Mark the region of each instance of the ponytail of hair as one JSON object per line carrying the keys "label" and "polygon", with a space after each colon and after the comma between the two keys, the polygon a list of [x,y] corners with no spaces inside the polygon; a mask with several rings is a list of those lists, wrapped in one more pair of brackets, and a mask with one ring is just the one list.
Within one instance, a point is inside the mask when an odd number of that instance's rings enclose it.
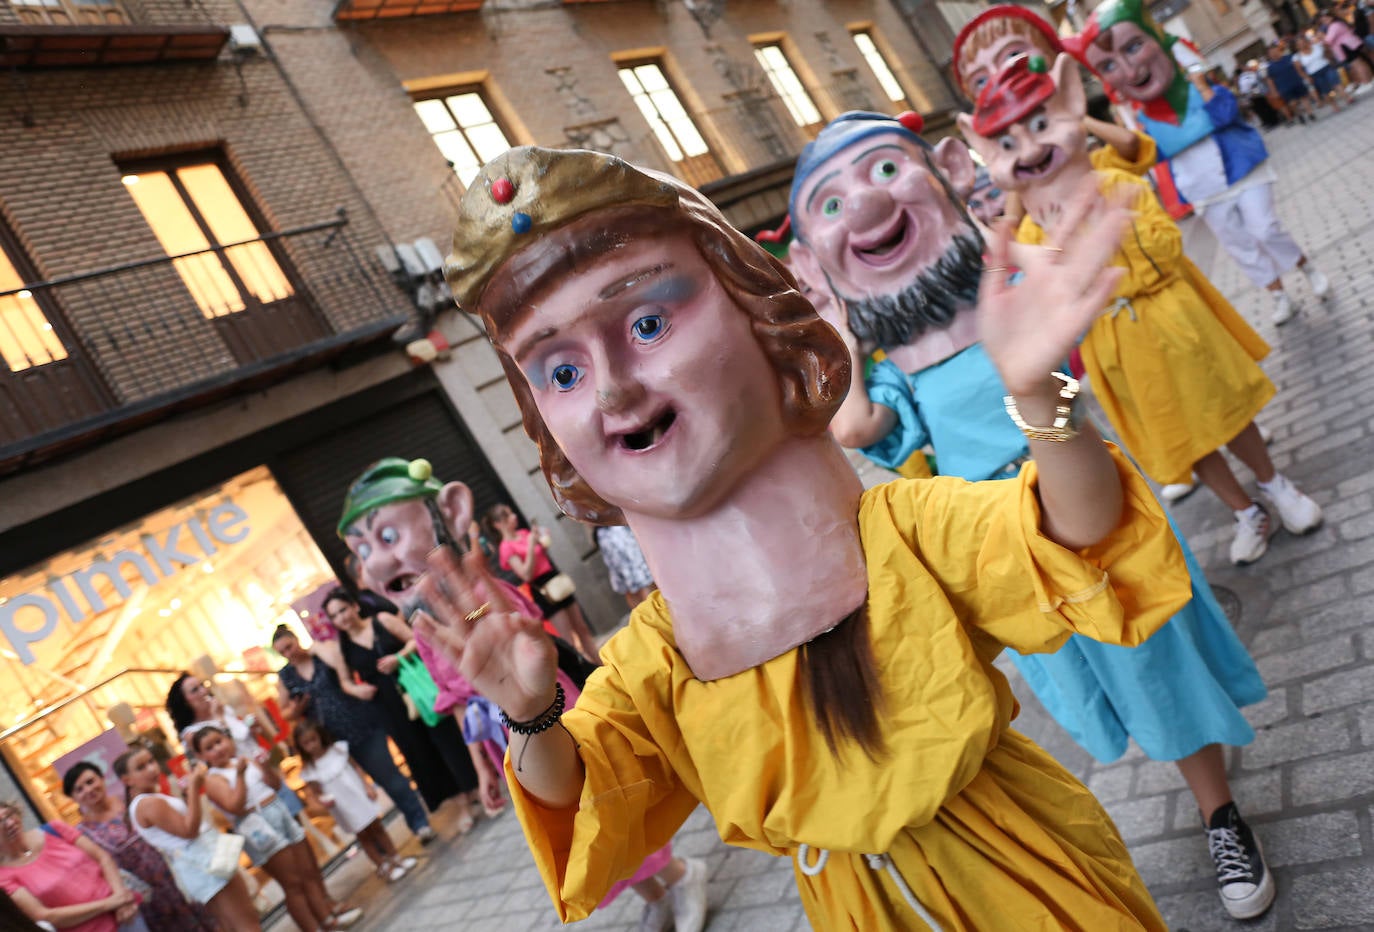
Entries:
{"label": "ponytail of hair", "polygon": [[885,753],[886,748],[880,725],[880,717],[885,705],[873,655],[866,606],[861,606],[832,628],[800,647],[799,671],[807,686],[807,696],[818,725],[832,753],[839,754],[842,739],[855,742],[871,760],[876,760]]}

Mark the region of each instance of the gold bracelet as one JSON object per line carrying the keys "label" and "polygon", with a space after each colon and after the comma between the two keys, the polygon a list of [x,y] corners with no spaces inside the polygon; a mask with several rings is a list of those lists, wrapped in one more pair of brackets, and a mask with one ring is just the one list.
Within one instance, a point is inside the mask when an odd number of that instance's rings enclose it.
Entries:
{"label": "gold bracelet", "polygon": [[1077,436],[1079,432],[1072,422],[1073,404],[1080,390],[1079,381],[1071,376],[1056,371],[1050,374],[1064,383],[1059,392],[1060,403],[1056,406],[1055,419],[1050,427],[1037,427],[1030,425],[1022,418],[1012,395],[1004,395],[1004,402],[1007,413],[1015,425],[1029,440],[1045,442],[1065,442]]}

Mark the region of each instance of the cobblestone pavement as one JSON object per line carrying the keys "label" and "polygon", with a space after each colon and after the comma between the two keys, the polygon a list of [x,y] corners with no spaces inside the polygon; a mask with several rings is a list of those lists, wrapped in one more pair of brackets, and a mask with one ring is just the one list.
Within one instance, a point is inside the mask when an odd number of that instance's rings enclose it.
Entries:
{"label": "cobblestone pavement", "polygon": [[[1232,518],[1218,501],[1202,491],[1178,505],[1177,516],[1215,584],[1237,595],[1237,629],[1254,654],[1270,690],[1269,699],[1246,711],[1258,738],[1229,757],[1237,802],[1256,828],[1278,881],[1278,902],[1265,918],[1242,925],[1228,921],[1217,898],[1206,848],[1190,795],[1173,765],[1146,760],[1135,747],[1114,765],[1097,765],[1059,730],[1019,681],[1012,680],[1025,707],[1017,725],[1078,774],[1109,808],[1171,927],[1198,932],[1217,930],[1374,929],[1374,631],[1367,626],[1374,600],[1374,366],[1374,157],[1374,95],[1365,96],[1350,112],[1325,116],[1314,126],[1278,130],[1267,136],[1280,177],[1280,213],[1297,239],[1334,282],[1334,301],[1319,305],[1298,273],[1287,279],[1304,312],[1280,331],[1271,325],[1267,297],[1252,288],[1199,222],[1186,222],[1189,253],[1275,346],[1264,366],[1280,390],[1262,416],[1278,466],[1325,507],[1327,519],[1321,530],[1301,540],[1280,533],[1267,556],[1255,566],[1237,570],[1225,560]],[[558,925],[512,815],[439,847],[417,876],[372,901],[367,929],[397,932],[450,929],[520,932]],[[675,849],[710,864],[711,932],[738,929],[772,932],[806,928],[787,860],[721,845],[705,812],[699,809],[676,838]],[[628,894],[580,927],[588,929],[633,929],[639,914],[638,898]]]}

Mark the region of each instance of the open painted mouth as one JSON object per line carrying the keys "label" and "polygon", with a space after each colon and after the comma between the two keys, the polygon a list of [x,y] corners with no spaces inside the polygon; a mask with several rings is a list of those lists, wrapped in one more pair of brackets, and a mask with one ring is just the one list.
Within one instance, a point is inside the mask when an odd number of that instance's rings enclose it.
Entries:
{"label": "open painted mouth", "polygon": [[404,573],[392,578],[385,586],[387,592],[393,594],[401,594],[406,592],[412,588],[418,581],[418,576],[408,573]]}
{"label": "open painted mouth", "polygon": [[641,452],[653,449],[660,444],[676,422],[676,414],[672,408],[667,408],[645,426],[637,430],[625,433],[619,436],[618,441],[622,449],[632,452]]}
{"label": "open painted mouth", "polygon": [[888,265],[897,260],[901,248],[907,240],[911,225],[905,213],[900,213],[891,227],[878,241],[870,245],[853,245],[853,251],[859,260],[869,266],[880,267]]}
{"label": "open painted mouth", "polygon": [[1140,78],[1134,81],[1130,82],[1130,86],[1134,89],[1142,89],[1148,85],[1152,79],[1152,73],[1147,69]]}
{"label": "open painted mouth", "polygon": [[1043,179],[1059,168],[1064,159],[1061,149],[1056,146],[1050,146],[1043,155],[1032,161],[1018,161],[1014,169],[1015,178],[1027,180]]}

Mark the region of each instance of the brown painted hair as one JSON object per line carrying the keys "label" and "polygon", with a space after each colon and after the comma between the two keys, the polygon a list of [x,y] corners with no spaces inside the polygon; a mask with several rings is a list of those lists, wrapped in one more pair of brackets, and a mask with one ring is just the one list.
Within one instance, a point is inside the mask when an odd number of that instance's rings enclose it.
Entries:
{"label": "brown painted hair", "polygon": [[[523,372],[502,346],[512,327],[525,318],[532,300],[556,282],[583,271],[624,244],[643,238],[686,233],[735,305],[751,318],[752,332],[780,380],[786,427],[796,435],[823,433],[848,390],[851,376],[848,351],[835,331],[818,316],[785,266],[726,223],[710,205],[691,203],[701,195],[685,189],[678,209],[640,205],[612,207],[583,216],[542,239],[538,249],[524,249],[506,261],[484,288],[478,307],[521,409],[525,431],[539,446],[542,468],[560,508],[575,519],[600,525],[624,523],[621,511],[598,495],[572,467],[543,421]],[[860,609],[800,649],[800,670],[818,726],[832,751],[838,753],[842,739],[851,740],[875,760],[885,749],[878,717],[883,705],[865,610]]]}

